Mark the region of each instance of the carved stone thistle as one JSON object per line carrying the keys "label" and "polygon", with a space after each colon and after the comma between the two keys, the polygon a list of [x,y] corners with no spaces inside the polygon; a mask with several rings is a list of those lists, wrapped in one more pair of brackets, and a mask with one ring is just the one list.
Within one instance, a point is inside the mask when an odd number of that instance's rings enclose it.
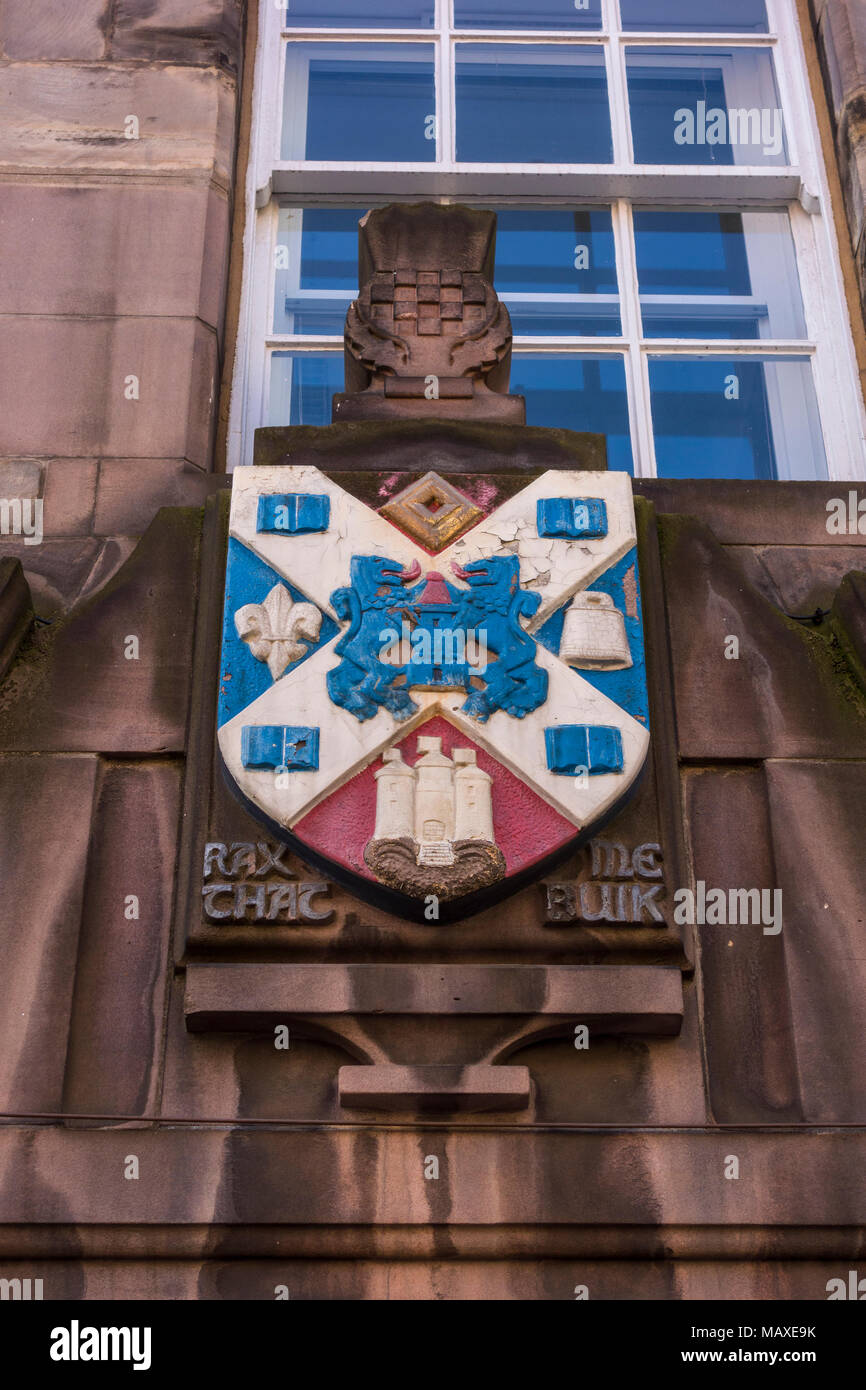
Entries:
{"label": "carved stone thistle", "polygon": [[359,295],[349,308],[345,331],[345,394],[334,397],[333,421],[399,418],[456,418],[524,424],[524,398],[508,395],[512,324],[492,285],[495,244],[495,214],[460,207],[423,204],[373,210],[362,219],[359,229]]}

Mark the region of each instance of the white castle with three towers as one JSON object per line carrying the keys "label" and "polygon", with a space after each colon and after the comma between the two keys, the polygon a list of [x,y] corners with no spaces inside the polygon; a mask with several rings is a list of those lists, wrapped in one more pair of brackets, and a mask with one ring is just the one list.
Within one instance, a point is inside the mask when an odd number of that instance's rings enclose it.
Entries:
{"label": "white castle with three towers", "polygon": [[408,839],[417,842],[417,863],[433,865],[454,864],[453,842],[469,840],[495,844],[492,815],[492,778],[477,763],[475,749],[454,747],[453,760],[443,753],[441,737],[419,736],[417,740],[418,757],[413,767],[405,763],[399,748],[390,748],[383,753],[383,766],[376,771],[377,801],[374,840]]}

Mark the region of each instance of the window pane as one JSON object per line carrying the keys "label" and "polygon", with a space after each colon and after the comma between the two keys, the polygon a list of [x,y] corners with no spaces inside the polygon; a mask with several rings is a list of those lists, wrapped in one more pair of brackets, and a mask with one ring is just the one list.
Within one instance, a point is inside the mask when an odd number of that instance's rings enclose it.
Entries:
{"label": "window pane", "polygon": [[787,479],[806,480],[826,478],[827,472],[810,361],[806,359],[733,357],[726,359],[651,359],[649,366],[658,476],[672,478]]}
{"label": "window pane", "polygon": [[277,236],[273,332],[278,333],[342,335],[348,306],[357,293],[358,251],[358,223],[366,209],[325,208],[280,209]]}
{"label": "window pane", "polygon": [[270,395],[267,425],[294,425],[320,426],[331,424],[332,395],[344,390],[344,366],[342,353],[312,354],[278,351],[271,354]]}
{"label": "window pane", "polygon": [[636,31],[684,32],[688,33],[711,32],[715,33],[734,32],[767,33],[768,29],[765,0],[725,0],[707,8],[696,0],[620,0],[622,29]]}
{"label": "window pane", "polygon": [[612,158],[611,132],[603,51],[599,49],[568,45],[456,45],[456,94],[457,160],[481,163],[609,163]]}
{"label": "window pane", "polygon": [[760,338],[795,339],[807,336],[789,216],[785,211],[732,212],[649,210],[634,212],[634,225],[644,333],[645,337]]}
{"label": "window pane", "polygon": [[556,30],[598,30],[602,28],[601,0],[533,0],[533,4],[527,4],[527,0],[454,0],[454,20],[456,28]]}
{"label": "window pane", "polygon": [[653,164],[785,165],[787,158],[783,119],[777,90],[771,54],[767,48],[691,49],[627,49],[627,67],[635,162]]}
{"label": "window pane", "polygon": [[607,442],[608,466],[611,470],[633,472],[633,464],[630,438],[624,360],[620,356],[590,357],[575,355],[539,355],[516,353],[513,358],[510,391],[526,398],[527,421],[529,425],[564,428],[604,434]]}
{"label": "window pane", "polygon": [[285,27],[323,28],[332,27],[347,29],[372,28],[431,28],[434,23],[434,0],[368,0],[362,5],[356,0],[288,0],[284,23]]}
{"label": "window pane", "polygon": [[611,215],[608,208],[556,211],[497,209],[496,288],[507,305],[516,335],[575,336],[620,335],[621,327]]}
{"label": "window pane", "polygon": [[436,158],[433,46],[425,44],[390,44],[290,43],[287,47],[282,152],[285,160],[430,162]]}

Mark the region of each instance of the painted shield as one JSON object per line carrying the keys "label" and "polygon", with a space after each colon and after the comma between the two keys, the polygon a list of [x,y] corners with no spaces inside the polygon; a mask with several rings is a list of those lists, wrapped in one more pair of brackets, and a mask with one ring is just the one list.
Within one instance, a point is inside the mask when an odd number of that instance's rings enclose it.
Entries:
{"label": "painted shield", "polygon": [[632,793],[647,757],[649,734],[640,591],[631,480],[626,474],[550,471],[505,500],[490,499],[490,481],[462,479],[460,489],[432,472],[374,510],[313,467],[244,467],[234,474],[221,665],[218,739],[224,770],[233,790],[274,835],[362,897],[403,916],[428,921],[463,917],[514,890],[600,829]]}

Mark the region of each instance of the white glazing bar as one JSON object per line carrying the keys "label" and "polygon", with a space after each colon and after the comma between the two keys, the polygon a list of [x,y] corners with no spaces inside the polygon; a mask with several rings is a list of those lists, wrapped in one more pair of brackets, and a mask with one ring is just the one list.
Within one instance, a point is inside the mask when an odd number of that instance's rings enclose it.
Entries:
{"label": "white glazing bar", "polygon": [[606,52],[609,103],[613,141],[614,165],[633,165],[633,154],[625,53],[620,41],[618,5],[615,0],[602,0],[605,26],[611,36]]}
{"label": "white glazing bar", "polygon": [[414,29],[404,30],[396,29],[338,29],[334,28],[324,29],[283,29],[282,38],[289,41],[304,41],[345,43],[359,41],[374,42],[425,42],[429,44],[435,40],[435,31]]}
{"label": "white glazing bar", "polygon": [[724,47],[774,47],[778,41],[776,35],[736,33],[692,33],[680,32],[672,34],[665,32],[636,32],[624,31],[621,36],[621,43],[639,46],[720,48]]}
{"label": "white glazing bar", "polygon": [[614,203],[612,211],[618,283],[620,293],[623,335],[627,342],[626,372],[628,389],[629,423],[631,433],[635,477],[655,477],[655,454],[650,404],[648,364],[640,348],[641,327],[638,282],[631,205],[622,198]]}
{"label": "white glazing bar", "polygon": [[[514,350],[552,356],[567,355],[593,356],[597,355],[622,356],[629,346],[622,338],[608,337],[574,337],[538,338],[516,335],[513,339]],[[324,351],[341,351],[343,347],[343,337],[336,335],[287,335],[271,334],[266,339],[267,350],[288,350],[309,353]]]}
{"label": "white glazing bar", "polygon": [[755,340],[678,338],[674,339],[653,338],[642,340],[641,347],[647,355],[672,355],[726,359],[733,356],[779,356],[809,357],[816,352],[816,343],[802,339],[786,340]]}
{"label": "white glazing bar", "polygon": [[440,164],[454,164],[456,145],[454,80],[454,54],[450,34],[450,0],[436,0],[435,19],[437,34],[436,92],[437,114],[437,159]]}

